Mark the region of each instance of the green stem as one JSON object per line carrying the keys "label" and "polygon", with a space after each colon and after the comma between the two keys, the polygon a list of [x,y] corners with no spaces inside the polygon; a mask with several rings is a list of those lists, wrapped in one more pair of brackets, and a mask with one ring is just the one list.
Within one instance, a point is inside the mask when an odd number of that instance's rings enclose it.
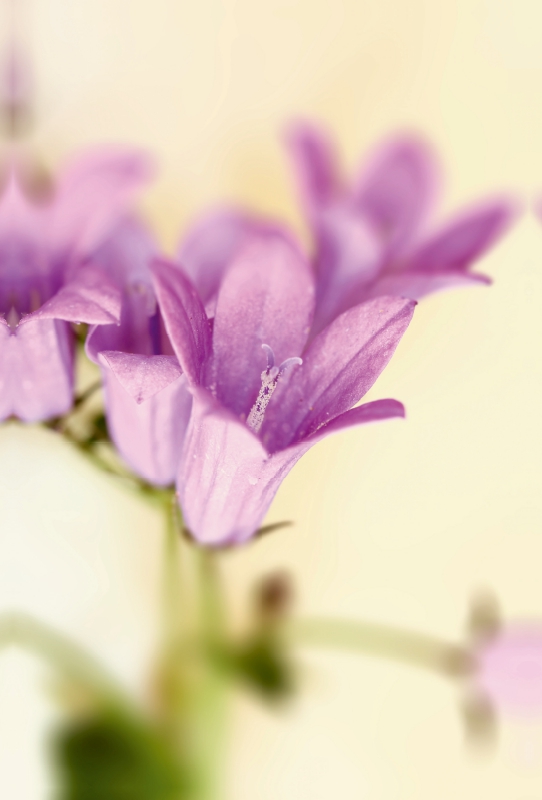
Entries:
{"label": "green stem", "polygon": [[[225,678],[216,661],[217,648],[223,643],[225,624],[223,599],[214,554],[210,551],[192,546],[183,547],[182,521],[175,497],[172,492],[169,505],[165,506],[164,585],[163,632],[164,636],[162,670],[166,682],[163,700],[164,723],[176,746],[185,752],[188,746],[194,760],[197,777],[192,800],[217,800],[220,794],[221,760],[225,691]],[[187,618],[193,608],[187,590],[195,584],[196,594],[196,631],[190,629]],[[195,581],[187,581],[190,567],[195,568]]]}
{"label": "green stem", "polygon": [[219,797],[222,780],[223,753],[227,695],[226,675],[217,665],[216,658],[217,650],[225,639],[226,633],[225,605],[216,560],[216,554],[211,550],[202,548],[197,550],[198,561],[200,609],[199,626],[205,659],[202,668],[203,672],[195,710],[197,716],[198,748],[200,754],[200,782],[198,800],[215,800]]}
{"label": "green stem", "polygon": [[330,619],[313,619],[294,622],[290,625],[289,633],[292,643],[307,646],[328,648],[384,658],[431,670],[449,677],[457,677],[467,674],[470,668],[468,651],[462,646],[446,642],[427,636],[393,627],[364,622]]}
{"label": "green stem", "polygon": [[118,707],[134,707],[122,688],[86,650],[46,624],[26,614],[18,612],[9,612],[0,616],[0,649],[5,649],[11,646],[18,646],[39,655],[67,677],[78,682],[94,693],[103,702]]}
{"label": "green stem", "polygon": [[[80,394],[75,397],[73,405],[73,409],[79,409],[94,393],[102,388],[102,383],[101,379],[99,379],[90,385]],[[66,416],[69,417],[69,414]]]}
{"label": "green stem", "polygon": [[165,522],[164,565],[163,575],[164,585],[164,616],[163,623],[164,649],[168,657],[173,657],[182,643],[183,634],[186,630],[186,623],[185,616],[188,610],[183,602],[184,587],[182,577],[180,558],[180,512],[174,492],[170,491],[164,504]]}

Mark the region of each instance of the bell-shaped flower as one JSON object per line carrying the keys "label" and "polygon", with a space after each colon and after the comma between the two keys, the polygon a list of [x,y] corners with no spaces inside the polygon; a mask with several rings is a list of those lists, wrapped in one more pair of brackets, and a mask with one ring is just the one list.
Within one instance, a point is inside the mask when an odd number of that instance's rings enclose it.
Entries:
{"label": "bell-shaped flower", "polygon": [[95,261],[120,290],[122,299],[119,325],[97,325],[90,330],[87,340],[87,355],[100,366],[104,388],[106,417],[110,436],[120,454],[135,473],[153,485],[166,486],[174,482],[181,448],[192,402],[192,398],[163,324],[151,280],[150,264],[157,254],[157,245],[140,222],[132,219],[125,222],[95,255]]}
{"label": "bell-shaped flower", "polygon": [[312,271],[295,244],[286,237],[271,232],[251,239],[234,259],[220,282],[212,326],[206,315],[203,304],[190,280],[176,267],[161,261],[153,266],[155,288],[167,332],[193,393],[193,406],[177,474],[178,495],[188,529],[199,543],[211,546],[237,545],[254,536],[282,480],[301,456],[319,439],[349,426],[405,414],[402,405],[394,400],[381,400],[354,407],[376,380],[392,355],[411,318],[415,302],[387,296],[350,309],[338,318],[307,346],[314,305],[314,282]]}
{"label": "bell-shaped flower", "polygon": [[425,143],[412,136],[399,135],[378,148],[349,184],[343,181],[338,158],[332,142],[320,127],[302,122],[291,128],[287,137],[287,143],[299,187],[302,203],[314,236],[316,248],[317,294],[314,330],[319,330],[344,310],[367,299],[382,295],[403,296],[418,299],[432,292],[461,284],[490,282],[486,276],[471,271],[471,267],[496,243],[509,226],[516,212],[510,198],[496,197],[470,208],[442,227],[427,231],[427,224],[436,202],[439,184],[439,170],[432,153]]}
{"label": "bell-shaped flower", "polygon": [[74,335],[71,323],[105,324],[119,322],[120,296],[116,287],[92,261],[94,253],[104,239],[108,237],[123,215],[135,191],[149,175],[149,166],[143,154],[116,148],[102,148],[87,154],[73,162],[60,176],[56,186],[46,197],[37,195],[38,188],[20,164],[11,163],[6,174],[0,202],[0,419],[15,416],[25,421],[37,421],[65,413],[72,405],[74,374]]}

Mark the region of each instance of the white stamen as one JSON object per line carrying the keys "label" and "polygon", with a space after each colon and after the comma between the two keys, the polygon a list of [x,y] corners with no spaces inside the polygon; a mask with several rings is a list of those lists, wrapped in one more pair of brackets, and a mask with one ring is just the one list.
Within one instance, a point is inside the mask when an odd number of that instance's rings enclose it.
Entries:
{"label": "white stamen", "polygon": [[267,367],[261,374],[262,384],[257,398],[247,418],[247,423],[257,434],[262,426],[266,409],[276,387],[278,380],[287,368],[295,364],[300,365],[303,363],[301,358],[297,357],[292,357],[285,360],[279,367],[275,366],[275,360],[272,348],[266,344],[262,344],[262,348],[266,354],[267,358]]}
{"label": "white stamen", "polygon": [[13,305],[12,305],[7,315],[6,316],[6,320],[12,331],[16,328],[20,320],[21,316],[17,311]]}

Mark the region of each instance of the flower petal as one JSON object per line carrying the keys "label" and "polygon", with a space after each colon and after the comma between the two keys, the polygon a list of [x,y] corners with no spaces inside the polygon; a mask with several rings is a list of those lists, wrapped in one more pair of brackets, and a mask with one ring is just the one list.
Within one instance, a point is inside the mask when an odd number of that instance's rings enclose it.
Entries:
{"label": "flower petal", "polygon": [[165,384],[151,395],[147,393],[142,402],[136,402],[117,378],[122,375],[121,370],[113,371],[110,367],[110,360],[103,359],[101,363],[108,427],[111,436],[120,454],[127,463],[140,477],[154,485],[165,486],[173,483],[177,470],[192,402],[185,379],[178,376]]}
{"label": "flower petal", "polygon": [[125,213],[134,193],[153,176],[154,170],[149,157],[142,151],[116,146],[103,146],[83,154],[69,164],[60,178],[51,218],[50,240],[55,247],[62,249],[76,247],[79,254],[90,252],[102,240]]}
{"label": "flower petal", "polygon": [[27,315],[20,321],[20,326],[24,326],[30,319],[57,319],[77,323],[82,322],[92,324],[108,324],[120,322],[121,299],[120,292],[99,268],[88,265],[77,270],[71,281],[64,286],[38,310]]}
{"label": "flower petal", "polygon": [[424,221],[435,200],[438,184],[438,168],[432,152],[424,142],[412,136],[398,136],[378,149],[361,175],[353,189],[354,204],[375,226],[385,241],[397,243],[398,239],[402,243],[416,232]]}
{"label": "flower petal", "polygon": [[335,199],[340,191],[339,167],[337,155],[330,139],[322,127],[308,122],[299,122],[291,125],[286,133],[285,140],[299,188],[301,198],[307,214],[311,217]]}
{"label": "flower petal", "polygon": [[376,231],[364,216],[349,206],[342,204],[335,204],[328,207],[320,216],[316,225],[318,238],[317,277],[317,298],[315,314],[311,334],[316,334],[332,321],[336,316],[365,299],[366,288],[377,276],[383,264],[383,253],[382,244]]}
{"label": "flower petal", "polygon": [[403,271],[430,272],[467,270],[473,262],[479,258],[497,242],[510,226],[517,212],[511,200],[502,199],[488,202],[481,206],[471,209],[447,226],[419,248],[409,259]]}
{"label": "flower petal", "polygon": [[224,546],[239,545],[250,539],[261,525],[269,507],[281,483],[295,463],[321,438],[349,426],[402,415],[404,410],[399,402],[392,400],[377,401],[352,410],[326,426],[309,439],[269,456],[250,429],[215,401],[208,392],[199,390],[195,394],[192,414],[183,448],[177,480],[178,495],[187,527],[199,544],[211,546]]}
{"label": "flower petal", "polygon": [[178,253],[181,265],[194,284],[203,302],[206,306],[215,300],[222,279],[226,269],[248,236],[272,230],[273,225],[257,218],[242,210],[231,208],[219,208],[213,210],[198,221],[188,232],[180,244]]}
{"label": "flower petal", "polygon": [[301,441],[312,435],[322,426],[352,408],[371,387],[392,356],[413,315],[415,302],[401,298],[384,297],[369,301],[346,311],[315,338],[303,357],[303,365],[290,373],[277,387],[268,407],[262,431],[262,440],[269,451],[274,452],[292,443]]}
{"label": "flower petal", "polygon": [[283,478],[302,454],[302,448],[270,458],[259,440],[247,426],[214,400],[208,392],[200,390],[195,393],[192,413],[181,457],[177,481],[178,494],[187,528],[199,543],[211,546],[223,546],[242,543],[251,537],[260,525]]}
{"label": "flower petal", "polygon": [[0,420],[13,415],[26,422],[33,422],[64,414],[71,406],[73,398],[73,335],[68,325],[64,322],[52,319],[33,319],[24,325],[19,325],[12,334],[3,320],[0,326]]}
{"label": "flower petal", "polygon": [[261,374],[267,362],[261,346],[266,343],[273,349],[277,366],[286,359],[300,354],[306,341],[313,311],[314,297],[314,281],[309,264],[294,243],[286,235],[273,235],[254,237],[237,257],[224,277],[218,297],[213,333],[213,355],[212,374],[206,384],[215,386],[218,399],[236,415],[247,415],[257,396],[261,385]]}
{"label": "flower petal", "polygon": [[[93,325],[88,332],[85,346],[86,354],[92,361],[97,362],[99,353],[107,350],[141,354],[142,355],[167,354],[167,351],[154,347],[155,342],[151,336],[151,320],[157,318],[156,301],[152,287],[147,287],[143,284],[130,287],[123,294],[120,324],[107,324]],[[150,303],[154,303],[154,314],[149,309]]]}
{"label": "flower petal", "polygon": [[114,351],[102,351],[97,358],[102,366],[107,366],[127,393],[131,396],[137,404],[141,404],[162,390],[182,375],[182,370],[175,356],[164,356],[160,355],[150,356]]}
{"label": "flower petal", "polygon": [[468,285],[487,285],[491,283],[491,279],[485,275],[459,270],[438,271],[433,273],[408,270],[404,272],[386,275],[374,283],[367,291],[368,298],[386,295],[399,296],[412,299],[419,300],[428,295],[435,292]]}
{"label": "flower petal", "polygon": [[122,289],[131,285],[148,285],[150,290],[151,284],[150,266],[152,261],[158,254],[158,247],[151,233],[143,223],[136,217],[130,217],[117,224],[111,234],[92,255],[92,264],[100,268]]}
{"label": "flower petal", "polygon": [[200,384],[204,367],[211,351],[211,335],[210,326],[201,301],[191,282],[183,273],[180,267],[161,260],[155,260],[152,265],[153,283],[167,332],[176,355],[189,382],[196,385]]}
{"label": "flower petal", "polygon": [[328,423],[323,425],[313,434],[304,441],[315,442],[329,435],[350,427],[395,418],[405,418],[405,409],[402,403],[393,399],[382,399],[364,404],[351,409],[336,417]]}

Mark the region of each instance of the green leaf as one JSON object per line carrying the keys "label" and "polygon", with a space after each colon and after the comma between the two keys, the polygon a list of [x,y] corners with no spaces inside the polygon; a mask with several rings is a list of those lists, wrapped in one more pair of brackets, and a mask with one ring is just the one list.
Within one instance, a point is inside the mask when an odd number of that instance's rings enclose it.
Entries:
{"label": "green leaf", "polygon": [[190,782],[187,767],[171,748],[158,731],[144,720],[136,719],[113,712],[103,712],[97,716],[70,724],[58,732],[52,744],[54,758],[60,782],[57,800],[179,800],[190,797]]}
{"label": "green leaf", "polygon": [[256,531],[254,538],[260,538],[268,535],[276,531],[294,525],[293,521],[289,521],[288,520],[269,524],[261,527]]}
{"label": "green leaf", "polygon": [[236,677],[268,699],[273,700],[279,700],[291,694],[293,689],[293,671],[278,641],[274,636],[266,635],[257,635],[239,645],[225,649],[217,654],[220,664]]}

